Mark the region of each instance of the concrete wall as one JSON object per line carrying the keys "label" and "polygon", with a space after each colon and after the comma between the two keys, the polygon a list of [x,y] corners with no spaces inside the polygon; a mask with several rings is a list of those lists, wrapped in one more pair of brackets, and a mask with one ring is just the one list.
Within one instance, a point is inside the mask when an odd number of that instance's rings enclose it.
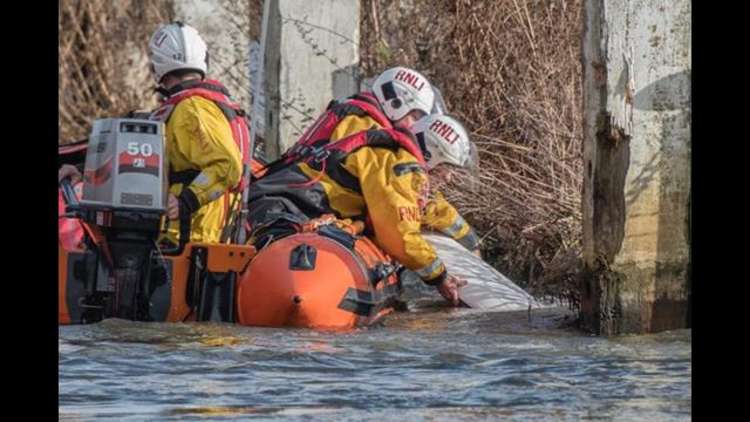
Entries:
{"label": "concrete wall", "polygon": [[358,83],[356,71],[359,58],[359,1],[347,0],[319,0],[314,2],[302,0],[265,0],[269,3],[265,35],[264,89],[266,100],[264,124],[267,158],[274,158],[294,144],[304,131],[323,111],[331,99],[357,93]]}
{"label": "concrete wall", "polygon": [[247,10],[229,10],[223,7],[221,2],[216,0],[174,0],[175,20],[180,20],[196,28],[206,42],[209,50],[209,63],[208,76],[219,80],[228,88],[233,98],[241,104],[246,110],[250,110],[250,102],[251,96],[249,70],[249,60],[250,42],[249,29],[242,27],[247,20],[234,15],[241,13],[251,13]]}
{"label": "concrete wall", "polygon": [[690,74],[691,70],[691,4],[689,0],[585,0],[583,57],[584,127],[584,152],[585,173],[583,194],[584,250],[586,273],[584,278],[582,308],[584,323],[594,331],[604,334],[657,331],[685,327],[688,297],[691,124]]}

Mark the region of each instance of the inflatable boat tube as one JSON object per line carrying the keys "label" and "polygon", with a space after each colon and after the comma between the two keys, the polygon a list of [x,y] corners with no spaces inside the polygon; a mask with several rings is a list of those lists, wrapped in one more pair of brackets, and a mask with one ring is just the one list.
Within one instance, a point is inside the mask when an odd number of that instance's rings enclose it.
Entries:
{"label": "inflatable boat tube", "polygon": [[319,231],[295,234],[276,241],[258,252],[250,264],[248,270],[240,280],[237,294],[238,324],[252,326],[321,328],[326,329],[346,329],[369,325],[391,312],[402,289],[391,260],[366,237],[353,236],[332,226],[326,226]]}

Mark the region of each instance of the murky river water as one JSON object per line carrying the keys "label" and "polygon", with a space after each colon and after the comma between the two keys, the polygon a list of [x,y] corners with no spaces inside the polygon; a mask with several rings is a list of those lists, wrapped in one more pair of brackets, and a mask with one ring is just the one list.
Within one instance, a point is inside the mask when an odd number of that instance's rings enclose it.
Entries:
{"label": "murky river water", "polygon": [[561,310],[538,310],[531,312],[493,313],[443,308],[437,299],[414,304],[412,312],[389,315],[381,325],[351,332],[323,332],[307,330],[254,328],[205,323],[179,324],[143,323],[113,320],[86,326],[59,327],[59,411],[61,420],[237,420],[260,419],[325,420],[515,420],[690,420],[691,404],[691,331],[684,330],[646,336],[629,336],[613,339],[596,338],[560,326],[565,324]]}

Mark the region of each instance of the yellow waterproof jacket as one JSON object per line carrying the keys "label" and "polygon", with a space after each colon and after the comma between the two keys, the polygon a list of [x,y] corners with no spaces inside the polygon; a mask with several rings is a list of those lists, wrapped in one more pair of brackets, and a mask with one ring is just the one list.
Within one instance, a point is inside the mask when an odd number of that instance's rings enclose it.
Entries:
{"label": "yellow waterproof jacket", "polygon": [[360,145],[351,149],[333,150],[327,155],[323,154],[278,170],[263,177],[251,185],[249,191],[250,222],[253,227],[262,227],[273,222],[279,213],[303,214],[309,219],[332,213],[338,218],[363,221],[369,219],[376,243],[387,253],[407,268],[416,272],[428,284],[439,284],[446,276],[445,267],[430,244],[423,238],[421,230],[424,204],[429,191],[428,176],[416,157],[400,144],[412,142],[410,136],[396,129],[362,131],[342,142]]}
{"label": "yellow waterproof jacket", "polygon": [[[427,175],[416,167],[410,167],[416,164],[414,157],[404,150],[393,151],[381,148],[362,148],[349,155],[345,161],[344,168],[359,179],[364,200],[374,229],[376,242],[388,253],[409,269],[417,272],[425,282],[432,283],[443,277],[446,269],[432,247],[421,235],[421,227],[423,220],[420,202],[424,200],[428,189]],[[335,206],[336,201],[332,201],[331,205]]]}
{"label": "yellow waterproof jacket", "polygon": [[318,183],[322,186],[329,206],[334,213],[343,218],[360,218],[369,215],[375,234],[375,240],[383,250],[407,268],[416,272],[428,284],[440,283],[445,276],[445,267],[430,244],[421,236],[422,221],[421,202],[426,194],[428,180],[427,175],[418,167],[416,158],[404,149],[393,150],[382,148],[362,147],[349,154],[343,161],[343,168],[358,180],[361,193],[342,186],[324,172],[319,171],[304,163],[298,165],[300,171],[310,179],[319,179]]}
{"label": "yellow waterproof jacket", "polygon": [[424,211],[423,224],[433,230],[438,231],[452,238],[467,249],[474,252],[480,248],[480,240],[473,229],[463,218],[458,212],[444,197],[442,193],[436,192],[433,198],[429,199]]}
{"label": "yellow waterproof jacket", "polygon": [[[444,197],[442,193],[437,192],[434,197],[429,199],[421,222],[431,230],[438,231],[452,238],[471,251],[477,250],[480,245],[480,240],[472,228],[459,213]],[[330,142],[337,141],[361,131],[381,128],[376,120],[368,116],[349,115],[343,118],[335,128],[330,137]]]}
{"label": "yellow waterproof jacket", "polygon": [[[213,101],[199,96],[192,96],[179,102],[172,111],[166,126],[166,144],[165,148],[170,167],[170,172],[181,172],[187,170],[196,170],[200,172],[187,186],[177,183],[170,185],[170,192],[176,196],[186,198],[198,210],[193,213],[191,223],[191,240],[197,242],[219,242],[229,210],[239,199],[239,194],[231,194],[227,192],[239,182],[242,174],[242,165],[241,154],[233,139],[231,127],[221,110]],[[167,239],[174,243],[178,242],[178,221],[171,221],[168,228]]]}

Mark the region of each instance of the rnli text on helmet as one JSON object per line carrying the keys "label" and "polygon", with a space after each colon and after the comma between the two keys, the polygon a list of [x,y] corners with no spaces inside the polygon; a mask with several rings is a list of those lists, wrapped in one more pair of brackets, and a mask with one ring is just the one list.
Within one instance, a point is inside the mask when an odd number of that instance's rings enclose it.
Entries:
{"label": "rnli text on helmet", "polygon": [[394,79],[402,81],[409,84],[419,91],[420,91],[425,84],[419,77],[405,70],[399,70],[396,74]]}
{"label": "rnli text on helmet", "polygon": [[433,131],[442,137],[447,143],[454,144],[458,140],[459,134],[452,129],[448,124],[444,123],[439,120],[436,120],[431,124],[429,129]]}

